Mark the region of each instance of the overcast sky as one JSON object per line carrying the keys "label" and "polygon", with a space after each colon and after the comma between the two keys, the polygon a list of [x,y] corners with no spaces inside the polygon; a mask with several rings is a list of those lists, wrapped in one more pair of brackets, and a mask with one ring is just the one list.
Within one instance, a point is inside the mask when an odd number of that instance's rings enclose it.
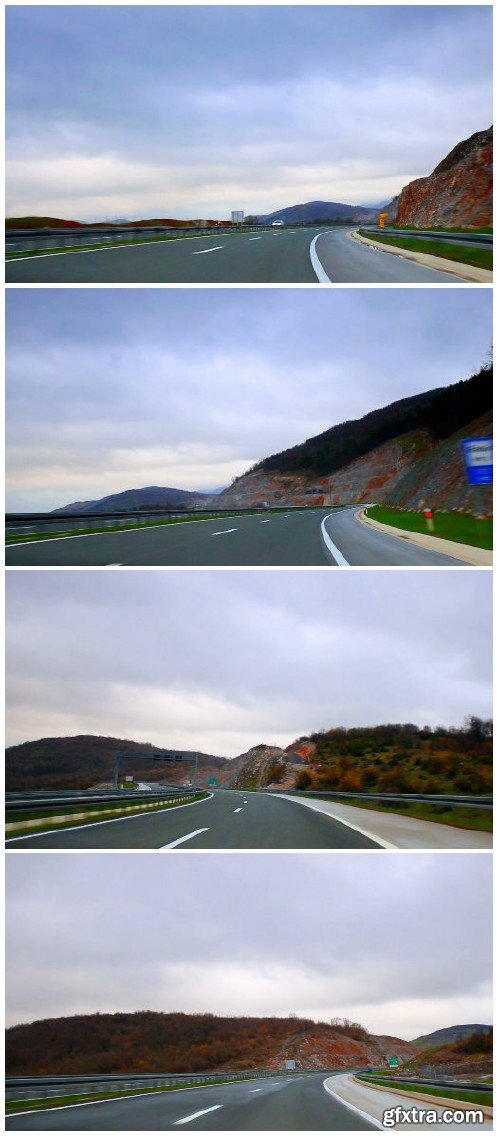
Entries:
{"label": "overcast sky", "polygon": [[39,214],[84,220],[144,217],[228,217],[232,208],[251,213],[267,212],[302,201],[321,199],[360,204],[387,201],[412,179],[429,173],[458,142],[491,123],[491,9],[487,6],[164,6],[9,6],[8,11],[8,215]]}
{"label": "overcast sky", "polygon": [[410,1037],[457,1023],[491,1022],[491,893],[489,855],[410,855],[149,855],[7,856],[7,1023],[17,1023],[50,1016],[145,1009],[242,1015],[299,1014],[319,1019],[345,1015],[364,1024],[370,1031]]}
{"label": "overcast sky", "polygon": [[8,510],[44,510],[148,484],[211,491],[226,485],[259,459],[312,436],[333,425],[409,395],[467,378],[486,359],[491,339],[491,291],[472,288],[456,290],[434,289],[222,289],[10,290],[7,297],[8,342]]}
{"label": "overcast sky", "polygon": [[8,682],[7,735],[9,744],[51,736],[93,733],[231,757],[261,743],[288,745],[300,734],[324,728],[396,722],[460,725],[469,712],[488,718],[491,713],[491,574],[479,570],[310,572],[304,571],[123,571],[119,574],[94,571],[32,571],[7,574],[7,608]]}

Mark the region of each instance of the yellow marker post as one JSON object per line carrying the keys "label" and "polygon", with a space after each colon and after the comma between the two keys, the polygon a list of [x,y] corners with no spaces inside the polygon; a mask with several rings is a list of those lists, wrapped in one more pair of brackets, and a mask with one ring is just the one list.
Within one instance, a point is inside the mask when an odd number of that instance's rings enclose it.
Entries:
{"label": "yellow marker post", "polygon": [[380,213],[379,216],[379,227],[384,228],[388,214],[386,213]]}

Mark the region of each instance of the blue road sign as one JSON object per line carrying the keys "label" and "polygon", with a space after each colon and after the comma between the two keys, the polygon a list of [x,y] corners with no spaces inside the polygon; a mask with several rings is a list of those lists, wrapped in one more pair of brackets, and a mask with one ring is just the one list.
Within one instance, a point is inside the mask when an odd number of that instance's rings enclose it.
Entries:
{"label": "blue road sign", "polygon": [[469,438],[462,440],[462,448],[468,481],[471,485],[493,483],[493,438],[478,438]]}

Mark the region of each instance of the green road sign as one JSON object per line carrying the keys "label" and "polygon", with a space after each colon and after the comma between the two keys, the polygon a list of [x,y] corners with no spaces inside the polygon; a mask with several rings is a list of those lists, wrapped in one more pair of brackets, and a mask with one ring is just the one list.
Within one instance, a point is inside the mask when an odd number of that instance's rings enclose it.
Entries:
{"label": "green road sign", "polygon": [[389,1057],[388,1062],[390,1067],[397,1067],[399,1063],[399,1061],[397,1057]]}
{"label": "green road sign", "polygon": [[217,785],[217,780],[213,778],[212,778],[210,779],[209,780],[209,786],[216,787]]}

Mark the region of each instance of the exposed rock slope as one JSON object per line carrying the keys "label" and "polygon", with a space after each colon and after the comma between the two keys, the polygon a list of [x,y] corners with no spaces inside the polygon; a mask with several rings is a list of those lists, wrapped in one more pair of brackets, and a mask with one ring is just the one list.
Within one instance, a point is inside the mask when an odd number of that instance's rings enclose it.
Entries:
{"label": "exposed rock slope", "polygon": [[429,176],[417,179],[406,185],[399,196],[396,221],[398,225],[435,226],[463,226],[468,227],[491,226],[493,218],[493,127],[476,133],[458,144],[435,169]]}

